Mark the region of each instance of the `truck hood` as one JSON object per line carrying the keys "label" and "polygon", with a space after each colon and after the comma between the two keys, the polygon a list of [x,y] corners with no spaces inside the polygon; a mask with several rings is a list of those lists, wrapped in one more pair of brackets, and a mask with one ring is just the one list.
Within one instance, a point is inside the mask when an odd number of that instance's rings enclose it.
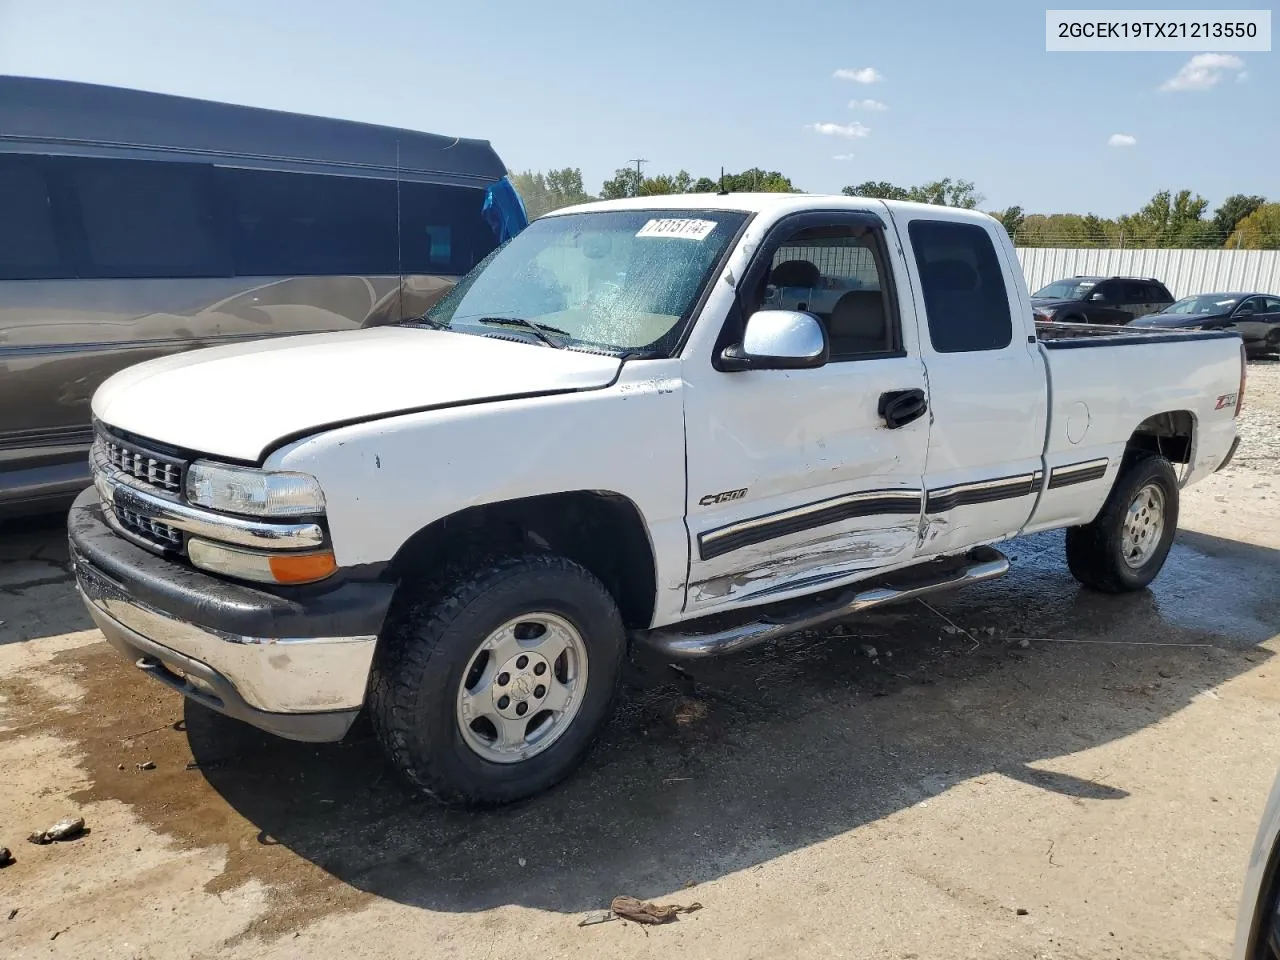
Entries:
{"label": "truck hood", "polygon": [[380,327],[361,330],[296,336],[195,350],[150,360],[119,372],[100,385],[92,401],[93,416],[108,425],[159,442],[223,458],[257,463],[276,442],[333,425],[417,410],[525,396],[603,388],[615,380],[622,362],[618,358],[483,336],[407,327]]}

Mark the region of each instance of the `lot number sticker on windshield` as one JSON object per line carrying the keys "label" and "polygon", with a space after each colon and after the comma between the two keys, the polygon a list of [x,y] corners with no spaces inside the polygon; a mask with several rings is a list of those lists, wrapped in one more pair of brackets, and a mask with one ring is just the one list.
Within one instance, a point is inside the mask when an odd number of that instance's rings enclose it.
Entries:
{"label": "lot number sticker on windshield", "polygon": [[716,227],[716,222],[698,219],[670,218],[650,219],[637,233],[635,237],[664,237],[686,239],[698,241],[704,240]]}

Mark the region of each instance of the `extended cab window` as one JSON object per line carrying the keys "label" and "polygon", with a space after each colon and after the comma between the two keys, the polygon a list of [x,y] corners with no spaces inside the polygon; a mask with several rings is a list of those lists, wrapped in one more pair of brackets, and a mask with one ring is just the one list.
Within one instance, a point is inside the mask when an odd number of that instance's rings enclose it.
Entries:
{"label": "extended cab window", "polygon": [[885,272],[875,234],[865,225],[848,223],[806,227],[790,234],[776,247],[757,308],[805,311],[816,315],[828,331],[831,361],[849,360],[882,355],[897,349],[899,341],[897,325],[882,278]]}
{"label": "extended cab window", "polygon": [[1012,323],[1007,293],[996,252],[987,231],[976,225],[950,221],[912,220],[908,230],[921,280],[930,337],[934,350],[940,353],[966,352],[1003,349],[1012,342]]}

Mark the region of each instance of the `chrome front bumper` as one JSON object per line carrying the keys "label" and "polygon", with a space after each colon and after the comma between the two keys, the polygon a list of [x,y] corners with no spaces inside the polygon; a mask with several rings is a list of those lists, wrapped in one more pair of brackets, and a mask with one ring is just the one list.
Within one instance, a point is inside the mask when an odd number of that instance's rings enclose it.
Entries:
{"label": "chrome front bumper", "polygon": [[261,711],[288,713],[358,709],[362,704],[376,640],[376,636],[301,638],[264,638],[233,636],[179,621],[128,599],[110,596],[99,579],[89,574],[78,577],[80,593],[96,623],[104,630],[123,628],[185,658],[202,663],[225,677],[250,706]]}
{"label": "chrome front bumper", "polygon": [[82,566],[76,567],[79,591],[91,617],[109,642],[151,676],[208,707],[290,739],[321,741],[342,739],[363,703],[377,637],[263,638],[227,635],[177,620],[113,593],[109,585]]}
{"label": "chrome front bumper", "polygon": [[78,589],[91,617],[112,645],[155,679],[210,708],[290,739],[321,741],[342,739],[363,704],[377,639],[395,585],[365,581],[274,593],[220,579],[139,549],[112,532],[92,487],[79,496],[69,515],[70,550]]}

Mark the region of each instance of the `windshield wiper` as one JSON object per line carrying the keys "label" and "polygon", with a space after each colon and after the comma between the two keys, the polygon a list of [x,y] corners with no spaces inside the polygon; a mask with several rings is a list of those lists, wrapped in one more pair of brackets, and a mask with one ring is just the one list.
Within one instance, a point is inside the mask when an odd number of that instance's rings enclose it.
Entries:
{"label": "windshield wiper", "polygon": [[520,317],[481,317],[476,320],[477,323],[488,325],[507,326],[518,326],[526,328],[533,332],[538,339],[547,345],[557,349],[563,349],[565,345],[547,334],[554,334],[571,340],[571,336],[568,332],[552,326],[538,323],[529,319]]}
{"label": "windshield wiper", "polygon": [[399,322],[398,325],[419,326],[423,326],[440,330],[448,330],[452,329],[449,325],[443,322],[432,318],[426,315],[422,316],[407,318]]}

